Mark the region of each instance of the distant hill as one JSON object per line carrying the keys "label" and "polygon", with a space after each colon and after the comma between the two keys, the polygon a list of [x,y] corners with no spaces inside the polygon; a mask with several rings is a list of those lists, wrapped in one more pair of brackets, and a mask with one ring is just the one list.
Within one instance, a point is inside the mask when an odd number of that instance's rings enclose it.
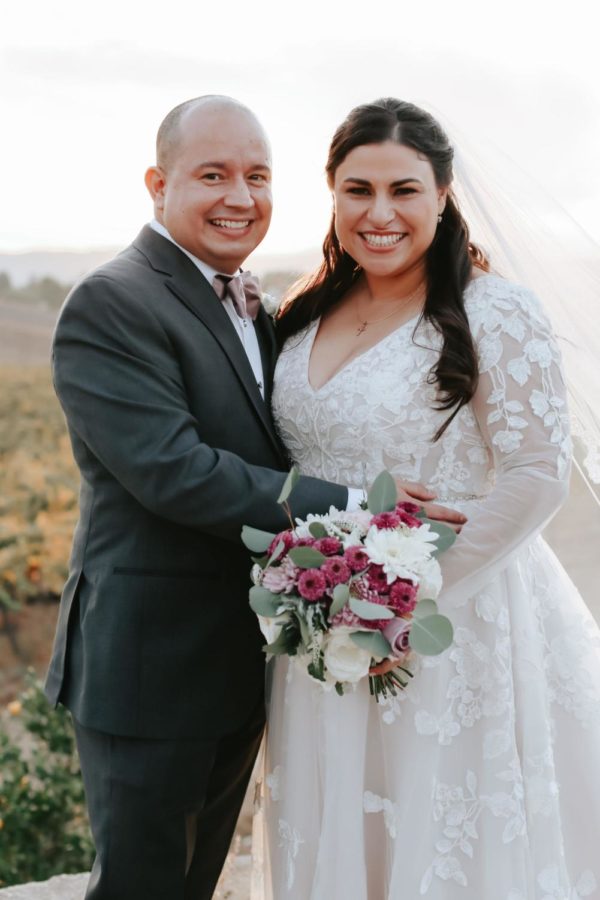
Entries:
{"label": "distant hill", "polygon": [[[34,251],[9,254],[0,252],[0,271],[8,274],[13,284],[17,287],[27,284],[30,280],[47,276],[63,283],[72,284],[88,272],[110,259],[123,248],[109,247],[87,251]],[[282,254],[254,254],[248,261],[248,265],[257,275],[262,276],[269,272],[281,272],[305,273],[315,268],[321,257],[320,250],[314,248],[296,253]]]}

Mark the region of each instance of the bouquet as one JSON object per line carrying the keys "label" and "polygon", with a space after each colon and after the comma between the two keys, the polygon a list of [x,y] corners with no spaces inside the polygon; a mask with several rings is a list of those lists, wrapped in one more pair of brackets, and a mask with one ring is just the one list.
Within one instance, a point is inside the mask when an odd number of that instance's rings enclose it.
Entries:
{"label": "bouquet", "polygon": [[[299,475],[294,467],[286,480],[279,499],[289,515],[291,527],[276,535],[245,526],[241,537],[248,548],[255,553],[249,601],[267,641],[264,651],[269,655],[287,655],[294,658],[309,676],[342,695],[346,688],[369,676],[370,693],[378,700],[405,688],[412,673],[410,667],[414,654],[437,655],[451,644],[453,635],[451,621],[438,613],[435,600],[443,586],[437,556],[451,545],[456,538],[452,528],[426,518],[420,506],[398,501],[394,478],[386,471],[380,473],[368,495],[367,508],[351,513],[331,507],[327,515],[309,515],[306,520],[293,521],[288,500]],[[398,660],[397,666],[384,675],[369,675],[371,668],[387,658]]]}

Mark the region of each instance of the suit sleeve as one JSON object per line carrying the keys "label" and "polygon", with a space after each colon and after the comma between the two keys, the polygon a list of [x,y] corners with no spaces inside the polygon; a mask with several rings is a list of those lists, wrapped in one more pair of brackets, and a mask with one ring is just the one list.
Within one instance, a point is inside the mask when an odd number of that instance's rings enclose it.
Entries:
{"label": "suit sleeve", "polygon": [[[276,501],[286,476],[283,472],[250,464],[229,451],[212,447],[202,441],[197,421],[190,411],[181,374],[167,333],[151,311],[136,297],[128,296],[122,285],[99,273],[83,281],[71,294],[59,318],[53,345],[53,375],[55,388],[70,428],[112,477],[147,510],[172,522],[238,541],[243,523],[274,532],[288,526],[286,516]],[[347,488],[303,476],[292,494],[295,516],[327,510],[331,504],[344,508],[347,501]]]}

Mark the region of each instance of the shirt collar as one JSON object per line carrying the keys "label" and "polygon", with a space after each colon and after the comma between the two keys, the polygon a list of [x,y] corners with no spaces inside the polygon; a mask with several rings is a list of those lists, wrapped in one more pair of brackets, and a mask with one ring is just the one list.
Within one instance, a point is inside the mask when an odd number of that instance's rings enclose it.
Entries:
{"label": "shirt collar", "polygon": [[174,240],[166,228],[159,222],[155,219],[152,219],[149,224],[152,229],[174,244],[189,258],[204,276],[211,285],[215,275],[221,274],[232,277],[226,273],[221,273],[209,265],[192,254]]}

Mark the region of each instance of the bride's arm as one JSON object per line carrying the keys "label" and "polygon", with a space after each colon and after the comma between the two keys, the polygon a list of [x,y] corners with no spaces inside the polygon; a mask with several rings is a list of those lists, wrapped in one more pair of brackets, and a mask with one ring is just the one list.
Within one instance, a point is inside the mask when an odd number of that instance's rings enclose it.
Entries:
{"label": "bride's arm", "polygon": [[529,291],[507,284],[504,292],[490,295],[485,291],[485,304],[476,302],[469,313],[480,359],[480,380],[471,407],[495,465],[497,481],[488,498],[468,512],[469,519],[453,547],[440,557],[444,582],[441,600],[446,607],[464,603],[505,567],[515,551],[541,531],[565,500],[568,492],[570,461],[570,445],[565,384],[560,362],[560,355],[548,321],[538,301]]}

